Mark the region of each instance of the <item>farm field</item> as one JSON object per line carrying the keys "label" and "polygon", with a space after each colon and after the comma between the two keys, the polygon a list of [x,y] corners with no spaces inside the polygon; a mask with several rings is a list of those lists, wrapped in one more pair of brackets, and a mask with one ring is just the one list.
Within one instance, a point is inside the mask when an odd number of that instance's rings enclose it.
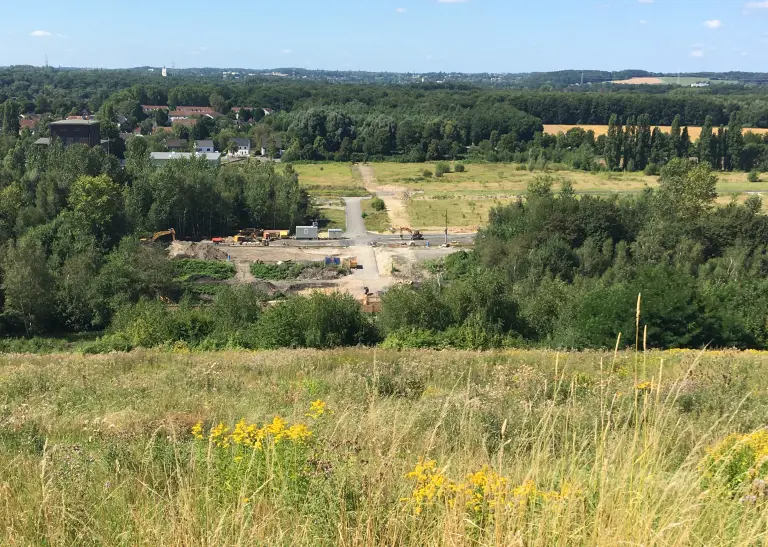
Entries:
{"label": "farm field", "polygon": [[759,545],[768,530],[764,512],[766,439],[768,354],[762,353],[668,351],[647,354],[510,350],[490,352],[351,350],[203,353],[137,352],[96,356],[68,355],[0,355],[0,463],[3,469],[0,544],[138,545],[536,545]]}
{"label": "farm field", "polygon": [[[544,124],[544,133],[555,135],[559,133],[566,133],[568,130],[579,127],[586,131],[591,130],[598,136],[607,134],[608,130],[608,125],[592,125],[588,124],[578,125],[568,125]],[[691,140],[695,141],[700,137],[702,127],[689,126],[688,129]],[[744,133],[750,132],[762,135],[768,134],[768,128],[745,128]],[[671,131],[671,126],[658,126],[663,132],[669,134]]]}

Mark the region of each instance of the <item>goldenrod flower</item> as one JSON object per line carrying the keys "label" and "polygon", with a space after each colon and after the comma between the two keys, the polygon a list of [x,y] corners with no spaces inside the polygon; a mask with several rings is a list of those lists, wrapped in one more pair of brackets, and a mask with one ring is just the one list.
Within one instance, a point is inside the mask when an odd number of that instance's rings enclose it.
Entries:
{"label": "goldenrod flower", "polygon": [[319,399],[311,403],[309,412],[305,415],[313,419],[317,419],[321,416],[326,412],[326,402]]}

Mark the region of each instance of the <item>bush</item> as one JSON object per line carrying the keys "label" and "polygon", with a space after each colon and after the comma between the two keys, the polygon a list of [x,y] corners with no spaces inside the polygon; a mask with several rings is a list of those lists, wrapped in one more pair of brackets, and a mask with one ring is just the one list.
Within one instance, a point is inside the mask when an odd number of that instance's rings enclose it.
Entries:
{"label": "bush", "polygon": [[644,174],[647,176],[658,176],[660,173],[660,169],[658,165],[653,163],[649,163],[644,170]]}
{"label": "bush", "polygon": [[280,305],[267,309],[258,322],[255,329],[255,338],[261,347],[266,349],[288,347],[332,348],[342,346],[375,343],[377,339],[376,331],[368,317],[363,312],[360,305],[351,295],[339,293],[328,295],[316,293],[309,297],[297,296],[289,299]]}
{"label": "bush", "polygon": [[422,177],[425,178],[432,178],[433,174],[430,170],[426,169],[425,168],[422,172]]}
{"label": "bush", "polygon": [[755,183],[760,181],[760,174],[757,170],[753,170],[748,173],[747,178],[749,182]]}
{"label": "bush", "polygon": [[190,259],[180,259],[171,262],[175,279],[179,281],[186,282],[204,279],[226,280],[235,277],[235,266],[230,262]]}
{"label": "bush", "polygon": [[460,163],[457,163],[455,166],[454,171],[457,173],[464,173],[466,170],[465,165]]}
{"label": "bush", "polygon": [[435,177],[442,177],[444,174],[452,172],[451,171],[450,163],[449,165],[447,162],[437,162],[435,169]]}
{"label": "bush", "polygon": [[382,212],[386,210],[386,206],[384,202],[381,198],[375,197],[371,200],[371,208],[375,211]]}
{"label": "bush", "polygon": [[303,270],[316,264],[305,263],[285,262],[281,264],[269,264],[257,262],[250,266],[251,274],[258,279],[269,280],[282,280],[297,279]]}

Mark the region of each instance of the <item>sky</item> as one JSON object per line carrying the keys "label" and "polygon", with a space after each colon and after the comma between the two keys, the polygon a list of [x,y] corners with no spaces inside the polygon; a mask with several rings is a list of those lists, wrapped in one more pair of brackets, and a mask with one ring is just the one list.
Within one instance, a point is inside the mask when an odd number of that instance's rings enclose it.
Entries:
{"label": "sky", "polygon": [[131,0],[38,0],[32,9],[23,2],[0,0],[3,15],[0,21],[0,66],[15,64],[44,65],[46,57],[52,66],[116,68],[150,66],[254,68],[295,67],[313,69],[412,72],[523,72],[574,69],[622,70],[632,68],[664,73],[735,70],[768,72],[768,0],[283,0],[275,2],[220,3],[202,0]]}

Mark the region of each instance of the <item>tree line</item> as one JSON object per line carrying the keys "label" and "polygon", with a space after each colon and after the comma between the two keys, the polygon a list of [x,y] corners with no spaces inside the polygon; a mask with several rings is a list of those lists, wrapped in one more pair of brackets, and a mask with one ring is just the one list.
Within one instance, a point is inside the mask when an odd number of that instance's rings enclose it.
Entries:
{"label": "tree line", "polygon": [[307,191],[300,187],[297,174],[289,167],[278,171],[270,164],[257,163],[218,167],[202,159],[174,160],[161,167],[151,166],[143,139],[135,138],[128,143],[125,169],[120,166],[117,158],[101,149],[78,144],[65,148],[55,141],[50,147],[35,145],[32,137],[0,137],[4,158],[0,168],[0,333],[76,332],[106,327],[118,309],[142,298],[179,297],[182,290],[175,281],[166,252],[138,241],[140,237],[173,227],[180,238],[196,238],[230,234],[243,227],[254,226],[290,229],[315,217]]}

